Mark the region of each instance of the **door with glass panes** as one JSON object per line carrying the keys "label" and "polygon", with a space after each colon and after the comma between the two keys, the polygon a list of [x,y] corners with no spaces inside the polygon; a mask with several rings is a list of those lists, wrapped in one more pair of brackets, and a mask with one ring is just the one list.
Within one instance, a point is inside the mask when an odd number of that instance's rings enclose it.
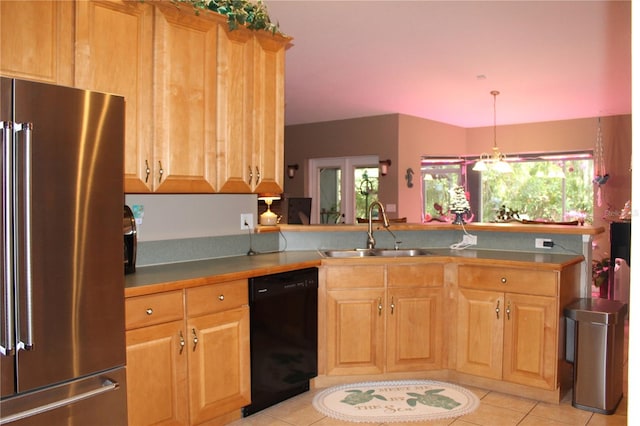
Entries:
{"label": "door with glass panes", "polygon": [[[309,180],[308,193],[312,198],[311,223],[322,224],[352,224],[367,217],[367,209],[370,204],[378,199],[379,177],[378,156],[359,156],[357,157],[322,158],[309,160],[310,179]],[[374,215],[378,214],[378,210],[374,208]]]}

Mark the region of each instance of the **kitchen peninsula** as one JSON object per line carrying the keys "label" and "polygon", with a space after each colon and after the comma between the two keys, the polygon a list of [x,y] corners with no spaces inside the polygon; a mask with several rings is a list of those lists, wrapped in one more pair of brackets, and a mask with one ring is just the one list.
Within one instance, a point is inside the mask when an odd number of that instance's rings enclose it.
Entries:
{"label": "kitchen peninsula", "polygon": [[[415,257],[338,259],[322,257],[319,248],[348,249],[365,246],[366,226],[360,225],[259,227],[254,238],[272,239],[275,252],[141,267],[126,279],[128,365],[131,406],[140,418],[169,419],[174,417],[215,419],[220,425],[240,416],[240,408],[249,401],[247,281],[251,277],[315,266],[319,267],[318,345],[319,373],[314,386],[373,377],[397,378],[422,376],[438,377],[557,403],[570,386],[570,366],[563,361],[563,306],[580,296],[583,286],[581,277],[592,236],[604,231],[600,228],[550,225],[466,224],[466,231],[478,235],[478,249],[452,250],[449,245],[462,239],[460,226],[396,224],[391,228],[403,247],[428,247],[432,255]],[[140,395],[156,395],[158,400],[169,397],[168,388],[179,401],[150,408]],[[374,229],[379,247],[393,247],[394,241],[385,229]],[[535,238],[550,238],[557,244],[551,249],[521,249],[533,244]],[[152,384],[145,380],[149,368],[162,372]],[[204,385],[215,389],[206,400],[198,392]],[[216,382],[226,383],[223,389],[215,386]],[[499,347],[486,344],[500,340]],[[494,322],[499,308],[499,325]]]}

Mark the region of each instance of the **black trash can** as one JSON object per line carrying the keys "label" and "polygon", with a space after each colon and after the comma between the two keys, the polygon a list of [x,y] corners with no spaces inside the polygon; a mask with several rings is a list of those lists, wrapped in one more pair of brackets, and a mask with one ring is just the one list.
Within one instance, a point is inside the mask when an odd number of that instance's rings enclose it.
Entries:
{"label": "black trash can", "polygon": [[613,414],[622,398],[623,383],[624,339],[625,316],[627,312],[627,305],[619,301],[604,299],[591,299],[585,298],[574,301],[563,310],[566,320],[566,344],[565,359],[574,364],[572,405],[577,408],[604,414]]}

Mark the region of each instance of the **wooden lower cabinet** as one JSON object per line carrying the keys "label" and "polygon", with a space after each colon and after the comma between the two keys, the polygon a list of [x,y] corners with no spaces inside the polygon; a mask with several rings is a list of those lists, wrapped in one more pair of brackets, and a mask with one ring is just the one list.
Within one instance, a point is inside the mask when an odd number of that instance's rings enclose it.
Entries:
{"label": "wooden lower cabinet", "polygon": [[[365,265],[346,268],[339,266],[325,266],[328,286],[326,307],[327,335],[327,375],[356,374],[378,374],[386,372],[393,372],[427,370],[441,367],[442,322],[441,318],[443,269],[441,265]],[[353,288],[360,285],[374,288]],[[348,287],[344,289],[334,288],[339,286]],[[425,276],[429,282],[424,284]]]}
{"label": "wooden lower cabinet", "polygon": [[130,425],[189,425],[187,381],[187,352],[181,349],[181,336],[184,336],[184,321],[174,321],[168,323],[126,331],[127,353],[127,383],[128,417]]}
{"label": "wooden lower cabinet", "polygon": [[410,288],[408,289],[392,289],[388,290],[387,336],[386,372],[416,371],[437,368],[441,366],[442,333],[441,318],[442,288]]}
{"label": "wooden lower cabinet", "polygon": [[183,425],[216,424],[217,419],[232,415],[250,402],[249,314],[247,280],[239,280],[227,283],[210,285],[181,290],[128,298],[125,302],[126,316],[128,411],[130,425]]}
{"label": "wooden lower cabinet", "polygon": [[354,289],[329,291],[327,295],[327,372],[334,375],[351,374],[378,374],[384,372],[384,323],[383,310],[386,304],[384,289]]}
{"label": "wooden lower cabinet", "polygon": [[[547,272],[539,278],[543,281],[529,282],[533,271],[499,268],[489,268],[460,266],[460,287],[458,291],[457,306],[457,371],[483,377],[552,390],[558,386],[557,373],[559,332],[558,319],[558,303],[556,297],[534,294],[538,292],[547,293],[558,286],[555,273]],[[523,294],[506,291],[494,291],[496,287],[525,291],[530,294]],[[482,285],[490,290],[477,290]],[[463,288],[468,285],[475,288]]]}
{"label": "wooden lower cabinet", "polygon": [[[250,404],[250,366],[249,343],[249,308],[245,306],[231,310],[189,319],[187,327],[192,339],[189,355],[189,391],[191,424],[199,424]],[[198,339],[197,344],[192,342],[194,337]]]}

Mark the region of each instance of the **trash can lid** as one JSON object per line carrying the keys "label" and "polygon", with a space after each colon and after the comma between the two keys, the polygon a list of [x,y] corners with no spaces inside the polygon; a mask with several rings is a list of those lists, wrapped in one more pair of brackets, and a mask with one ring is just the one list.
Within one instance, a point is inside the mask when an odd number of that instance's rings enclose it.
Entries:
{"label": "trash can lid", "polygon": [[622,320],[627,312],[627,305],[619,301],[597,298],[584,298],[575,300],[564,308],[564,315],[576,321],[586,321],[604,324],[617,324],[619,315]]}

